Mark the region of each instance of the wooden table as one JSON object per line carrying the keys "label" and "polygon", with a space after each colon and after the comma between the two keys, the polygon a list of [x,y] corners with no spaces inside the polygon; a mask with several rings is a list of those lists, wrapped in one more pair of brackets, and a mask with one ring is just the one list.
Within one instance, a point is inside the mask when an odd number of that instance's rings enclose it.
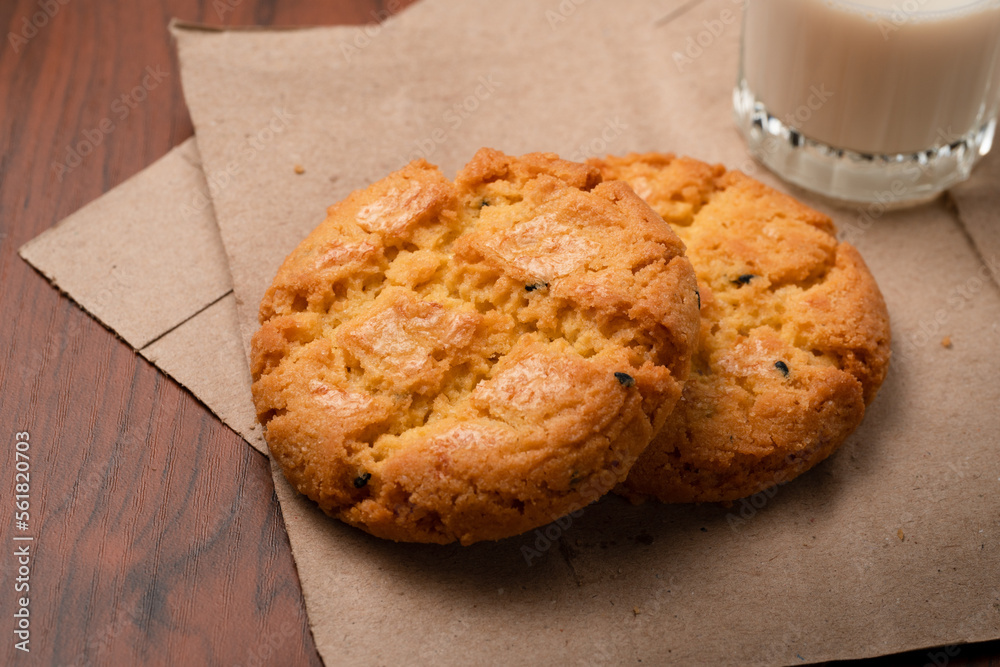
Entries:
{"label": "wooden table", "polygon": [[[133,664],[320,664],[306,620],[301,592],[265,459],[209,413],[207,409],[51,287],[15,254],[19,246],[161,157],[192,134],[167,25],[172,17],[214,25],[374,23],[413,0],[344,0],[333,2],[256,0],[2,0],[0,22],[7,36],[0,50],[0,88],[2,92],[0,198],[0,443],[3,447],[5,503],[12,514],[17,433],[30,433],[30,535],[34,535],[28,593],[13,593],[17,568],[14,517],[4,521],[3,587],[0,620],[4,664],[128,665]],[[100,131],[102,121],[117,113],[116,100],[139,83],[148,66],[169,73],[109,134]],[[963,647],[948,665],[1000,665],[1000,642]],[[12,633],[17,595],[30,595],[30,655],[17,650]],[[69,147],[87,136],[101,138],[96,149],[71,170],[59,170]],[[934,663],[926,650],[875,661],[884,665]]]}

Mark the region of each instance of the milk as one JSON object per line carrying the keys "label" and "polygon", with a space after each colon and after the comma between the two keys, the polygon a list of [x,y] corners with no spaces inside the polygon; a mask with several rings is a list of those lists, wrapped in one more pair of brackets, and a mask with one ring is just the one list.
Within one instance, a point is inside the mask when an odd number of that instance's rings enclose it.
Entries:
{"label": "milk", "polygon": [[747,87],[771,114],[806,137],[827,145],[867,154],[913,153],[951,144],[980,128],[995,116],[1000,99],[1000,0],[749,0],[744,23],[742,68]]}

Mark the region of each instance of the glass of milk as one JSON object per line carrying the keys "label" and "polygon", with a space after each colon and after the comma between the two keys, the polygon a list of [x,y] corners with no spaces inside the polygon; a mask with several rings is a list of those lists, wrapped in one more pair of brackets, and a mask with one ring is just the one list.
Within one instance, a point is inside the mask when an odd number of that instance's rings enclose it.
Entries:
{"label": "glass of milk", "polygon": [[746,0],[739,79],[734,95],[736,118],[754,156],[786,180],[832,198],[852,202],[878,202],[884,205],[913,203],[929,199],[968,177],[974,164],[991,149],[1000,99],[1000,0]]}

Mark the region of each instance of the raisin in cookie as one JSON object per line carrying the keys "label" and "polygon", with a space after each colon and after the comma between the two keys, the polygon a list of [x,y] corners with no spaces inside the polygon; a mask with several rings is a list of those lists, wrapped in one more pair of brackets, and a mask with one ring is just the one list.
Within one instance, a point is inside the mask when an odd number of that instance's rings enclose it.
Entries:
{"label": "raisin in cookie", "polygon": [[253,397],[271,452],[292,484],[329,514],[380,537],[403,541],[469,543],[514,535],[546,523],[597,499],[621,481],[677,402],[697,340],[698,312],[695,274],[674,231],[623,182],[602,182],[598,169],[540,153],[514,158],[483,148],[452,183],[426,161],[415,162],[329,209],[327,219],[286,259],[260,306],[261,327],[252,340]]}
{"label": "raisin in cookie", "polygon": [[701,300],[700,343],[680,403],[619,490],[632,498],[654,497],[667,502],[726,501],[744,497],[795,477],[830,455],[860,423],[886,374],[890,355],[889,319],[881,293],[855,248],[836,240],[831,219],[738,172],[671,155],[647,154],[591,161],[607,179],[624,179],[672,226],[684,242],[698,278]]}

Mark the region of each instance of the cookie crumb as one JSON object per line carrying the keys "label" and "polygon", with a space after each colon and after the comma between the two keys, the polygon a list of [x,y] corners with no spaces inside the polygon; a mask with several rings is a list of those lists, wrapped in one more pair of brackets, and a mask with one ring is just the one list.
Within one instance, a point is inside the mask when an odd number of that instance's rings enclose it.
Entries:
{"label": "cookie crumb", "polygon": [[900,527],[897,532],[897,536],[900,541],[905,541],[905,536],[903,531]]}
{"label": "cookie crumb", "polygon": [[950,349],[953,347],[951,337],[946,335],[941,341],[942,348]]}
{"label": "cookie crumb", "polygon": [[304,174],[305,172],[305,168],[301,165],[298,164],[294,166],[294,172],[299,175]]}
{"label": "cookie crumb", "polygon": [[638,616],[641,612],[639,608],[637,607],[633,607],[633,612],[634,616]]}

